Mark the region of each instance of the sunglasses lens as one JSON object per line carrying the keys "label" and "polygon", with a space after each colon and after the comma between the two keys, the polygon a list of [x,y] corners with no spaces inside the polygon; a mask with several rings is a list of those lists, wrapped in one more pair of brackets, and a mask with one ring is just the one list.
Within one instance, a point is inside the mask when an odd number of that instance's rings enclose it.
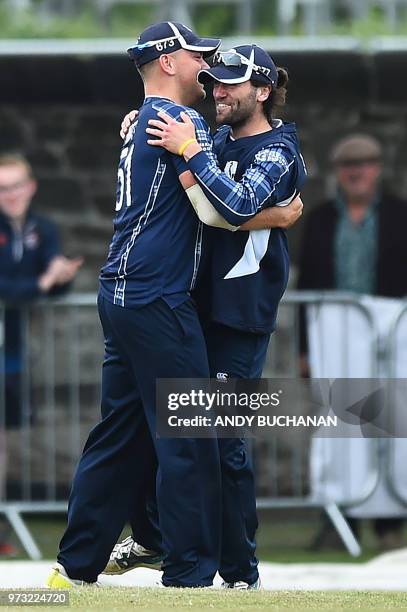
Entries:
{"label": "sunglasses lens", "polygon": [[238,54],[229,53],[224,55],[224,64],[227,66],[234,66],[238,67],[241,66],[241,59]]}
{"label": "sunglasses lens", "polygon": [[231,66],[240,67],[242,63],[241,60],[240,56],[234,53],[233,53],[223,52],[225,53],[220,53],[215,57],[214,64],[218,64],[222,63],[226,66]]}

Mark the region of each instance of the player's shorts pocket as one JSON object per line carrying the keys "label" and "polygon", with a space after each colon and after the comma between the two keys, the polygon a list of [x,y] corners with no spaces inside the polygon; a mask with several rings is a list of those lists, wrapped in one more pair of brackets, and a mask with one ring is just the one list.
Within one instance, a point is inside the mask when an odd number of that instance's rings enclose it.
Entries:
{"label": "player's shorts pocket", "polygon": [[188,334],[189,328],[187,323],[185,319],[184,313],[179,311],[180,306],[171,310],[173,318],[176,323],[177,327],[179,330],[182,338],[185,338]]}
{"label": "player's shorts pocket", "polygon": [[178,306],[172,309],[172,314],[175,321],[176,321],[183,338],[190,336],[192,334],[196,333],[197,325],[199,330],[200,328],[199,320],[197,314],[196,309],[192,301],[187,300]]}

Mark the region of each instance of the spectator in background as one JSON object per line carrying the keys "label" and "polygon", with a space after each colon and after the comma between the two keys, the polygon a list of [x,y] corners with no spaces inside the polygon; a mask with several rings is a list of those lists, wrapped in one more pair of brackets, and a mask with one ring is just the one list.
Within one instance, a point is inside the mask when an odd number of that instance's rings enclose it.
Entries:
{"label": "spectator in background", "polygon": [[[0,405],[0,489],[0,499],[5,477],[5,440],[3,426],[10,428],[20,427],[23,422],[23,408],[21,398],[21,376],[24,366],[23,362],[24,342],[22,331],[20,306],[33,299],[57,294],[65,290],[74,277],[82,263],[82,258],[69,259],[61,255],[57,228],[52,222],[30,212],[30,203],[36,191],[37,185],[30,165],[24,157],[12,153],[0,155],[0,301],[8,303],[5,313],[5,342],[4,346],[5,368],[5,406]],[[12,547],[3,542],[0,533],[0,555],[12,553]]]}
{"label": "spectator in background", "polygon": [[[305,218],[302,249],[300,255],[298,288],[302,290],[330,290],[347,291],[385,297],[404,297],[407,293],[407,278],[404,272],[404,264],[407,260],[407,241],[405,237],[405,229],[407,225],[407,203],[397,196],[382,189],[382,148],[378,141],[369,135],[349,135],[336,144],[331,155],[337,186],[336,196],[313,209]],[[375,520],[375,531],[382,546],[387,548],[401,541],[402,519],[380,519]],[[302,325],[302,351],[300,367],[303,376],[309,376],[309,370],[306,350],[305,325]]]}
{"label": "spectator in background", "polygon": [[405,224],[407,220],[407,203],[395,195],[383,192],[380,180],[382,172],[382,150],[378,141],[371,136],[361,135],[352,135],[340,141],[333,149],[332,160],[338,187],[336,197],[315,208],[307,215],[304,228],[298,289],[331,289],[391,297],[404,297],[407,293],[407,278],[400,273],[399,262],[406,261],[407,245],[405,238]]}

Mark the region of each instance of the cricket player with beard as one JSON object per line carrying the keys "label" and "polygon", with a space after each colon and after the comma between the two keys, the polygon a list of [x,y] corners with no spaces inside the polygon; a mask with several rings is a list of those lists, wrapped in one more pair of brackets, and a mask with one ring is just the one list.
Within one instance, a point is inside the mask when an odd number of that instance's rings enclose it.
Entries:
{"label": "cricket player with beard", "polygon": [[[162,112],[158,113],[161,120],[150,120],[147,131],[153,138],[148,143],[184,157],[190,171],[180,178],[197,213],[206,224],[226,229],[205,228],[204,237],[205,264],[195,293],[206,340],[211,376],[219,378],[260,378],[270,337],[275,325],[278,305],[287,285],[289,266],[286,233],[281,227],[264,228],[261,214],[235,232],[224,229],[234,230],[255,213],[267,207],[282,207],[290,203],[300,191],[306,175],[294,125],[274,118],[275,111],[284,105],[288,76],[285,70],[276,67],[267,52],[255,45],[244,45],[217,55],[213,67],[199,72],[198,80],[202,83],[212,81],[217,123],[221,125],[214,138],[218,164],[202,149],[194,125],[187,115],[181,114],[181,122]],[[255,552],[255,535],[257,524],[254,476],[244,439],[219,439],[222,480],[222,534],[220,572],[224,588],[259,589],[260,583]],[[149,499],[150,528],[146,528],[147,520],[136,513],[131,520],[133,535],[115,547],[105,573],[119,574],[139,566],[159,568],[161,547],[153,503]],[[126,130],[134,113],[123,122]],[[143,546],[147,539],[156,545]],[[282,213],[284,209],[274,209],[275,213]]]}

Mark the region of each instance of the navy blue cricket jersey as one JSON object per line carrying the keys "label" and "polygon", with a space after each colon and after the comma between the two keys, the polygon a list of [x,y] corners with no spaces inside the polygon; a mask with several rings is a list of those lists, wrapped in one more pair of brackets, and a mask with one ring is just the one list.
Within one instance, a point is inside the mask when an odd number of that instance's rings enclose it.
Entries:
{"label": "navy blue cricket jersey", "polygon": [[[279,228],[231,232],[221,229],[205,228],[205,243],[208,253],[196,295],[203,316],[231,327],[258,333],[270,333],[275,326],[278,305],[287,285],[289,269],[289,259],[286,232]],[[234,224],[240,224],[251,217],[264,207],[289,203],[300,190],[305,180],[306,173],[297,138],[295,125],[276,120],[269,132],[232,140],[229,126],[222,126],[215,136],[215,148],[222,171],[203,153],[193,156],[188,165],[195,175],[208,198],[221,214]]]}
{"label": "navy blue cricket jersey", "polygon": [[167,99],[151,96],[146,98],[139,114],[137,123],[133,126],[122,148],[118,173],[116,215],[114,222],[114,234],[110,245],[107,261],[101,271],[100,278],[101,293],[109,301],[123,307],[136,308],[162,297],[172,309],[187,299],[196,282],[202,246],[202,227],[179,181],[179,175],[188,169],[183,158],[172,154],[162,148],[147,145],[147,134],[148,120],[157,117],[157,112],[161,110],[178,119],[181,111],[187,112],[195,124],[198,140],[211,160],[216,160],[212,151],[213,143],[208,126],[199,113],[186,107],[178,105]]}

